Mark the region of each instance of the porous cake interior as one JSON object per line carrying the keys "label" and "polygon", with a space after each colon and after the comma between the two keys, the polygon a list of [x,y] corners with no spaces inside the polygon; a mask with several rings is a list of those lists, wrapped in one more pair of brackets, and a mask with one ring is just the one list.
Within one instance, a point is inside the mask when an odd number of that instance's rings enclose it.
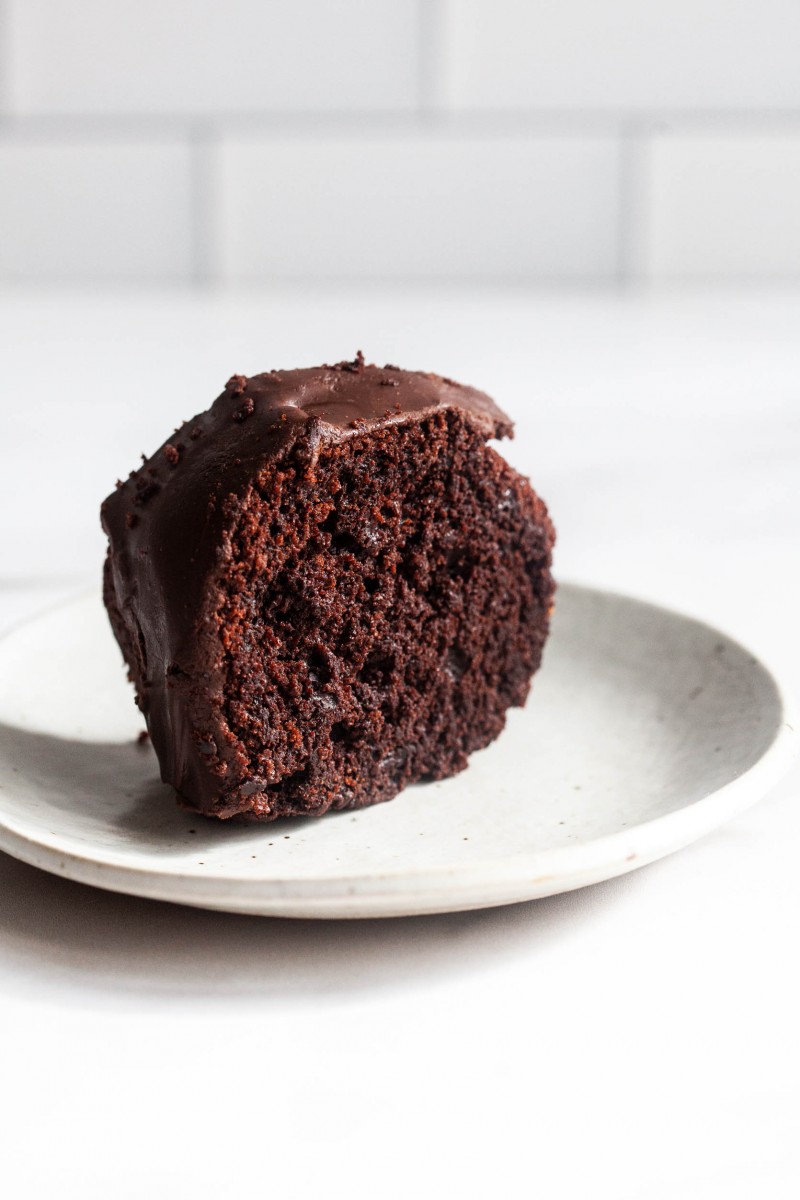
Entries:
{"label": "porous cake interior", "polygon": [[[391,797],[407,782],[447,776],[464,767],[470,752],[489,743],[503,727],[505,707],[523,702],[544,641],[550,592],[543,505],[461,414],[452,411],[350,438],[322,450],[316,463],[302,453],[268,469],[232,508],[218,585],[217,636],[220,640],[229,744],[223,791],[238,808],[247,796],[253,817],[350,807]],[[215,757],[216,746],[198,731],[202,750]]]}

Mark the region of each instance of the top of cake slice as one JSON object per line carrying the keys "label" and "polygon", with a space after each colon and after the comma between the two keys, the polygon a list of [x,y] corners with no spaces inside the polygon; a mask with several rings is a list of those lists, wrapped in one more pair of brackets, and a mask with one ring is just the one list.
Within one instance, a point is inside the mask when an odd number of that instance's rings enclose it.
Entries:
{"label": "top of cake slice", "polygon": [[456,408],[462,411],[484,439],[513,437],[513,424],[487,394],[432,373],[403,370],[388,363],[384,368],[365,363],[360,351],[354,360],[309,368],[270,371],[252,376],[233,375],[211,407],[183,424],[164,444],[109,495],[101,507],[102,524],[116,549],[116,574],[123,593],[144,586],[157,573],[172,598],[181,600],[174,613],[173,645],[178,646],[186,634],[192,636],[191,615],[201,599],[197,590],[216,552],[216,536],[225,519],[225,498],[248,486],[254,473],[299,451],[311,467],[323,444]]}

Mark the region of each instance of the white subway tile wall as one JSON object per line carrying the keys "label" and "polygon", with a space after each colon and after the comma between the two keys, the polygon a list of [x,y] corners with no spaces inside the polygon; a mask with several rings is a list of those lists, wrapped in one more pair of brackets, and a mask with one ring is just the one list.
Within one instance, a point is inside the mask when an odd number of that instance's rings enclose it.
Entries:
{"label": "white subway tile wall", "polygon": [[0,281],[143,280],[225,282],[339,278],[596,281],[800,277],[800,0],[599,0],[243,0],[0,0]]}
{"label": "white subway tile wall", "polygon": [[653,139],[648,148],[650,190],[649,210],[651,226],[644,243],[647,256],[640,266],[643,272],[665,278],[693,276],[713,279],[722,275],[800,278],[800,133],[667,135]]}
{"label": "white subway tile wall", "polygon": [[17,281],[123,280],[132,281],[185,280],[191,276],[193,253],[190,221],[189,150],[186,145],[154,145],[143,142],[110,144],[105,141],[57,143],[47,140],[7,137],[0,140],[0,280]]}
{"label": "white subway tile wall", "polygon": [[416,108],[420,13],[416,0],[208,0],[11,0],[9,29],[11,88],[15,112],[74,114],[96,113],[205,115],[234,112],[405,111]]}
{"label": "white subway tile wall", "polygon": [[406,278],[501,279],[610,277],[615,271],[618,212],[618,144],[614,138],[458,137],[422,132],[350,137],[226,138],[215,159],[221,239],[218,271],[228,281],[302,277],[386,278],[401,272]]}
{"label": "white subway tile wall", "polygon": [[446,27],[442,92],[448,107],[465,110],[617,110],[627,113],[649,113],[656,109],[679,112],[721,108],[734,110],[800,107],[800,4],[795,0],[444,0]]}

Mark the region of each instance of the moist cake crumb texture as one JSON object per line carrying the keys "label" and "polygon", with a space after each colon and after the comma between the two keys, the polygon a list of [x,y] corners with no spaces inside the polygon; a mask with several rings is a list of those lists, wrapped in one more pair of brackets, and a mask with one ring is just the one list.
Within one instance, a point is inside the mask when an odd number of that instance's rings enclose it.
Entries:
{"label": "moist cake crumb texture", "polygon": [[553,532],[544,504],[486,440],[511,434],[511,424],[487,396],[437,376],[366,365],[360,353],[354,361],[305,370],[232,377],[211,409],[186,424],[104,501],[102,517],[109,541],[103,595],[166,781],[174,785],[185,804],[209,815],[263,820],[359,807],[389,799],[410,782],[445,778],[465,768],[470,753],[490,743],[503,729],[507,707],[523,704],[542,654],[554,590],[550,567]]}

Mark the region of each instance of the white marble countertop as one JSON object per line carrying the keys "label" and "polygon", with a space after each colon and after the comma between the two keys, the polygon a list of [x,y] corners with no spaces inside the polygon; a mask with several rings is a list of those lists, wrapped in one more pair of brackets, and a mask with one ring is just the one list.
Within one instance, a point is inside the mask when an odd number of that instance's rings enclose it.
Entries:
{"label": "white marble countertop", "polygon": [[[412,920],[328,924],[240,918],[125,898],[66,883],[0,855],[0,1189],[15,1197],[222,1197],[608,1197],[617,1200],[793,1200],[800,1192],[800,1069],[798,943],[800,939],[800,768],[770,798],[690,849],[621,879],[568,895],[506,909]],[[508,454],[549,501],[559,532],[558,574],[640,595],[700,615],[753,646],[800,693],[800,291],[643,294],[422,290],[387,294],[379,289],[238,294],[0,292],[0,629],[97,580],[104,547],[97,519],[98,501],[169,429],[211,401],[230,374],[335,359],[355,353],[457,376],[491,392],[518,422]]]}

